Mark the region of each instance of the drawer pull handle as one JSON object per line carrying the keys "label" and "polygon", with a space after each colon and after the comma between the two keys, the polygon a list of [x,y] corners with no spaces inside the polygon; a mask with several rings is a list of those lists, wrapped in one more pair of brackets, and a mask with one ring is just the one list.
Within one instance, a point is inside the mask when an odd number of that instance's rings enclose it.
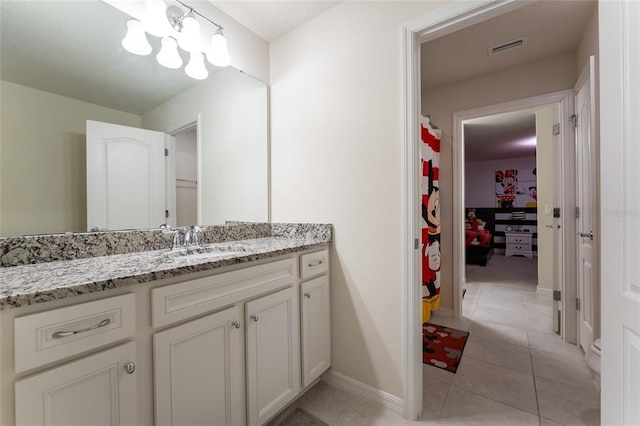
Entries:
{"label": "drawer pull handle", "polygon": [[310,292],[306,292],[305,291],[304,296],[309,299],[311,298],[311,296]]}
{"label": "drawer pull handle", "polygon": [[238,329],[240,328],[241,324],[239,320],[234,320],[232,323],[233,326]]}
{"label": "drawer pull handle", "polygon": [[253,320],[255,321],[253,322],[257,322],[259,318],[257,314],[253,314],[249,317]]}
{"label": "drawer pull handle", "polygon": [[317,260],[317,261],[309,263],[308,266],[310,268],[322,265],[323,263],[323,261],[321,260]]}
{"label": "drawer pull handle", "polygon": [[124,364],[124,370],[129,374],[133,374],[135,371],[136,367],[134,362],[128,362]]}
{"label": "drawer pull handle", "polygon": [[90,327],[84,329],[72,331],[60,331],[52,333],[52,338],[56,339],[65,337],[97,329],[98,328],[103,327],[111,323],[111,319],[107,318],[96,324]]}

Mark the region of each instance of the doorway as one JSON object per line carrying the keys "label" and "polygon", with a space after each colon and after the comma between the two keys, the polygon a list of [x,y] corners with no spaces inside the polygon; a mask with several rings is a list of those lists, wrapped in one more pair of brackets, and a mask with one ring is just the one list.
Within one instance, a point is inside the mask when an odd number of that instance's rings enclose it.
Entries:
{"label": "doorway", "polygon": [[175,216],[176,226],[181,227],[198,224],[197,211],[197,197],[198,191],[197,168],[197,127],[193,125],[174,134],[175,142],[175,181],[173,185],[175,188]]}
{"label": "doorway", "polygon": [[[515,2],[506,2],[499,4],[468,5],[464,7],[460,4],[440,8],[435,12],[414,20],[405,25],[405,88],[406,97],[405,114],[407,118],[406,129],[405,171],[408,178],[406,188],[407,224],[418,224],[417,218],[411,207],[414,200],[420,199],[417,194],[419,186],[415,179],[418,173],[413,171],[416,156],[416,151],[412,145],[412,140],[418,140],[416,121],[420,111],[416,90],[419,85],[418,65],[420,56],[417,47],[418,43],[435,39],[524,6]],[[409,367],[405,390],[407,412],[411,418],[413,409],[419,410],[419,398],[422,393],[414,381],[408,379],[420,365],[417,356],[420,352],[417,342],[421,330],[417,327],[420,307],[415,305],[419,297],[419,288],[410,284],[418,281],[409,279],[416,276],[418,256],[408,248],[410,255],[406,257],[406,271],[408,286],[405,292],[405,299],[407,308],[406,327],[407,366],[413,363],[413,367]],[[448,143],[454,147],[449,154],[453,164],[452,176],[462,176],[463,155],[458,145],[462,131],[460,118],[468,118],[459,113],[455,116],[453,125],[449,125],[451,115],[440,117],[425,109],[421,112],[433,115],[435,123],[450,130]],[[455,227],[452,223],[465,223],[464,202],[454,202],[450,214],[454,265],[465,265],[459,259],[464,259],[463,246],[464,236],[461,227]],[[549,91],[545,104],[559,102],[561,117],[567,117],[568,105],[572,101],[571,94]],[[454,284],[452,299],[453,310],[458,316],[461,310],[459,293],[456,288],[461,282],[465,272],[454,266],[450,279]],[[454,178],[450,184],[454,194],[463,194],[464,185],[461,179]],[[415,228],[410,225],[406,237],[407,247],[412,247],[416,236]],[[563,176],[562,189],[572,189],[571,176]],[[560,232],[575,235],[575,225],[570,222]],[[481,99],[478,106],[490,99],[500,102],[499,96],[495,96],[496,91]],[[575,82],[575,74],[569,82],[564,82],[561,88],[571,88]],[[450,96],[443,99],[449,106],[456,101],[456,96]],[[520,93],[521,86],[512,88],[508,95]],[[563,328],[571,327],[571,315],[567,315],[569,320],[564,322]],[[572,250],[569,244],[558,249],[566,253]],[[571,268],[565,268],[563,279],[573,272]],[[456,88],[459,93],[464,91],[466,85],[458,84]],[[573,207],[562,204],[561,210],[568,212]],[[572,299],[571,291],[562,295],[568,300]],[[514,109],[514,105],[507,102],[502,105]],[[566,156],[567,161],[573,161],[572,156]],[[572,252],[567,258],[576,258]],[[443,205],[443,215],[447,215]],[[537,76],[531,74],[530,80]],[[473,111],[460,109],[467,113]],[[457,67],[461,70],[469,67]],[[443,151],[443,158],[448,154]],[[563,130],[569,126],[562,126]]]}

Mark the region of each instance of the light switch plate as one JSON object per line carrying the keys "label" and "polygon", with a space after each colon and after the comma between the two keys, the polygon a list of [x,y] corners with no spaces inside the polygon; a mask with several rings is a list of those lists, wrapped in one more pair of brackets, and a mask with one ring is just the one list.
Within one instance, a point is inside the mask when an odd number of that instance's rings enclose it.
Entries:
{"label": "light switch plate", "polygon": [[552,204],[548,204],[546,205],[545,206],[545,215],[552,215],[553,213],[553,206]]}

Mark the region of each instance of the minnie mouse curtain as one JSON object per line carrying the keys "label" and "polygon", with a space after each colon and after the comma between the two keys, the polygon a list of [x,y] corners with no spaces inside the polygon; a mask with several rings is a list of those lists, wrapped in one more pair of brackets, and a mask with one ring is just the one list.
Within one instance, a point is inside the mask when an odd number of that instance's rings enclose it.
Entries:
{"label": "minnie mouse curtain", "polygon": [[439,297],[440,291],[440,260],[441,256],[440,241],[440,218],[438,176],[439,172],[439,166],[441,131],[433,128],[428,117],[422,117],[421,128],[421,155],[422,177],[421,181],[422,197],[422,319],[423,323],[429,320],[431,312],[439,308],[440,301]]}

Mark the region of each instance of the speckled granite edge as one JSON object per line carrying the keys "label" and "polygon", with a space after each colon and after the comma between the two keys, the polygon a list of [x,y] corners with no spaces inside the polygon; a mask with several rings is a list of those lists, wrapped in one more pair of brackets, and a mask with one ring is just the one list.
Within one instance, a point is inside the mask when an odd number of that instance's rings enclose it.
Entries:
{"label": "speckled granite edge", "polygon": [[271,236],[281,238],[297,238],[320,239],[333,243],[333,226],[330,224],[302,223],[271,223]]}
{"label": "speckled granite edge", "polygon": [[[164,249],[170,246],[172,236],[160,230],[130,230],[124,231],[41,235],[0,238],[0,267],[8,267],[57,261],[98,257]],[[245,223],[236,225],[223,225],[202,227],[200,238],[202,244],[267,237],[271,235],[271,223]],[[185,228],[176,228],[183,234]]]}
{"label": "speckled granite edge", "polygon": [[270,237],[253,240],[234,241],[229,244],[220,243],[220,251],[230,250],[228,257],[211,260],[168,256],[168,250],[163,250],[53,262],[4,268],[0,268],[0,280],[3,284],[0,288],[0,310],[42,303],[74,296],[117,288],[214,269],[307,250],[329,247],[330,242],[326,240],[302,238],[281,238]]}

